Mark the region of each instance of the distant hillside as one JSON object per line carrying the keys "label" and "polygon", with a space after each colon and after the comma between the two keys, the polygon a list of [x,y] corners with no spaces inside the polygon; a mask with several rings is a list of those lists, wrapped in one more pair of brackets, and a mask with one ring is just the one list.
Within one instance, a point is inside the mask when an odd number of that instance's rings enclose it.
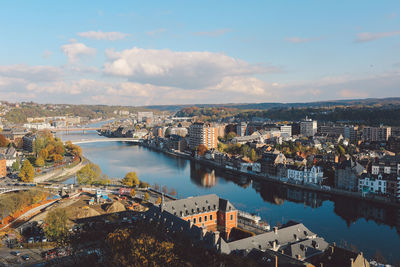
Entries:
{"label": "distant hillside", "polygon": [[325,107],[348,106],[400,106],[400,97],[393,97],[391,98],[374,98],[362,99],[344,100],[322,101],[315,102],[293,103],[281,103],[277,102],[273,103],[238,103],[216,104],[204,104],[182,105],[159,105],[145,106],[145,108],[150,109],[165,111],[175,112],[180,110],[184,108],[193,107],[205,108],[210,107],[225,107],[241,109],[252,109],[263,110],[275,108],[321,108]]}

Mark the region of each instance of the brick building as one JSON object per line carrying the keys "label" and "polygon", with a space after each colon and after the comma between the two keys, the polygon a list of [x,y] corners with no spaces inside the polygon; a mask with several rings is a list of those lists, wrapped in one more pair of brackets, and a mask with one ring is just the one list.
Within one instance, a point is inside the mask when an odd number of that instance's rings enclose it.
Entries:
{"label": "brick building", "polygon": [[209,231],[218,231],[223,234],[224,234],[228,240],[232,228],[237,227],[237,210],[229,201],[221,198],[214,194],[200,196],[166,202],[161,204],[161,209],[192,223],[197,226],[205,228]]}

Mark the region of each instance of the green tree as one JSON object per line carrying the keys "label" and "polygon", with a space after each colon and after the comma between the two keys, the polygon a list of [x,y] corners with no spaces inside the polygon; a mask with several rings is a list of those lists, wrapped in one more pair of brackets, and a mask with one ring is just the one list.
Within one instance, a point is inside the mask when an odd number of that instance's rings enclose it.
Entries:
{"label": "green tree", "polygon": [[19,174],[21,181],[26,182],[33,182],[34,174],[34,168],[28,159],[23,162],[23,165]]}
{"label": "green tree", "polygon": [[78,171],[77,176],[79,185],[80,184],[92,184],[96,182],[100,178],[101,174],[101,170],[99,166],[95,164],[91,163],[87,164],[82,168],[82,169]]}
{"label": "green tree", "polygon": [[226,135],[226,140],[229,141],[230,141],[238,135],[234,132],[231,132]]}
{"label": "green tree", "polygon": [[34,152],[36,157],[38,156],[40,151],[44,148],[45,144],[44,146],[44,141],[42,137],[40,136],[38,136],[35,141],[34,143],[33,152]]}
{"label": "green tree", "polygon": [[45,219],[45,223],[44,232],[46,236],[48,239],[53,241],[60,245],[65,245],[69,236],[67,224],[68,217],[67,219],[67,214],[65,209],[55,209],[57,210],[53,210],[48,213]]}
{"label": "green tree", "polygon": [[139,180],[136,173],[134,172],[128,172],[122,180],[122,183],[127,186],[130,187],[135,187],[140,184]]}
{"label": "green tree", "polygon": [[12,165],[12,170],[15,172],[20,170],[20,164],[18,158]]}
{"label": "green tree", "polygon": [[39,167],[43,167],[45,163],[45,162],[43,158],[39,156],[36,160],[35,163],[35,165]]}

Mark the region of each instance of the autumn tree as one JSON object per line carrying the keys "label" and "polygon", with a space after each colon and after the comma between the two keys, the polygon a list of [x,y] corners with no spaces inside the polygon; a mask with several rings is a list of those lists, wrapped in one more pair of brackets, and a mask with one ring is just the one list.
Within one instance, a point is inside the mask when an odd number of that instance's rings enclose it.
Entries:
{"label": "autumn tree", "polygon": [[53,210],[48,213],[45,219],[45,223],[44,232],[47,238],[47,239],[52,240],[58,244],[61,245],[65,245],[67,241],[69,234],[67,224],[67,219],[68,221],[66,210],[64,209],[55,209],[57,210]]}
{"label": "autumn tree", "polygon": [[10,142],[9,141],[4,135],[0,134],[0,147],[6,147],[8,146]]}
{"label": "autumn tree", "polygon": [[48,150],[44,148],[40,150],[39,155],[41,157],[45,160],[47,160],[49,155]]}
{"label": "autumn tree", "polygon": [[132,187],[130,194],[130,195],[133,199],[136,195],[136,192]]}
{"label": "autumn tree", "polygon": [[63,156],[60,154],[54,154],[53,157],[54,162],[61,162],[63,160]]}
{"label": "autumn tree", "polygon": [[200,144],[197,148],[198,155],[203,156],[207,151],[208,150],[206,146],[202,144]]}
{"label": "autumn tree", "polygon": [[231,132],[226,135],[226,140],[229,141],[230,141],[238,135],[234,132]]}
{"label": "autumn tree", "polygon": [[82,168],[82,169],[78,171],[77,176],[78,179],[78,183],[83,184],[92,184],[96,182],[100,177],[101,173],[101,170],[99,166],[95,164],[91,163],[87,164]]}
{"label": "autumn tree", "polygon": [[144,197],[144,201],[146,201],[146,203],[149,199],[150,198],[148,192],[145,192]]}
{"label": "autumn tree", "polygon": [[28,159],[23,162],[23,165],[19,174],[21,181],[26,182],[33,182],[34,174],[35,173],[34,168]]}
{"label": "autumn tree", "polygon": [[140,184],[139,180],[136,173],[134,172],[128,172],[122,180],[121,182],[125,185],[129,187],[135,187]]}
{"label": "autumn tree", "polygon": [[158,205],[161,204],[162,199],[160,198],[162,197],[158,197],[155,203],[156,204]]}
{"label": "autumn tree", "polygon": [[43,158],[39,156],[36,160],[35,163],[35,165],[39,167],[43,167],[45,164],[45,162]]}
{"label": "autumn tree", "polygon": [[252,161],[256,161],[257,159],[257,154],[255,150],[256,149],[251,149],[250,156],[250,160]]}

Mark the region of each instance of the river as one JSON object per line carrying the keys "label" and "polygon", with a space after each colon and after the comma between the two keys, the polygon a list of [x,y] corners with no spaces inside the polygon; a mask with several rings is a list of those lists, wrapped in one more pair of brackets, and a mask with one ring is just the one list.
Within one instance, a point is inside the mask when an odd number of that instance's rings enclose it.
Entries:
{"label": "river", "polygon": [[[101,167],[102,171],[110,177],[123,177],[127,172],[134,171],[138,174],[139,179],[147,182],[151,185],[167,186],[169,190],[175,189],[179,198],[191,196],[215,193],[221,197],[228,199],[239,209],[259,215],[272,226],[292,220],[304,223],[310,230],[325,238],[329,242],[334,242],[361,250],[368,257],[372,257],[378,250],[391,264],[400,260],[400,209],[341,197],[332,197],[313,192],[290,188],[272,183],[252,181],[243,177],[236,177],[190,161],[161,153],[136,145],[121,142],[81,143],[84,156]],[[96,138],[101,138],[95,132],[64,134],[60,136],[64,140],[72,140]]]}

